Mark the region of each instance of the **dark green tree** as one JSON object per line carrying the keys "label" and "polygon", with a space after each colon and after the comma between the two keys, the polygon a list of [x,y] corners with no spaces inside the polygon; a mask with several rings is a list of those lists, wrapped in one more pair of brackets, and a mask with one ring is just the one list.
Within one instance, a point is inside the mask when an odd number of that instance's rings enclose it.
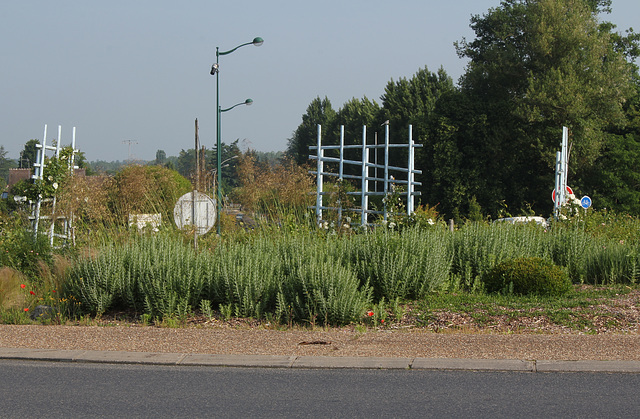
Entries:
{"label": "dark green tree", "polygon": [[[383,106],[379,120],[384,121],[389,121],[390,129],[390,142],[395,143],[406,143],[408,139],[408,126],[412,125],[412,136],[414,141],[428,148],[433,146],[434,138],[430,138],[429,129],[438,100],[441,96],[451,94],[455,91],[452,80],[441,67],[437,73],[430,72],[426,67],[419,70],[409,79],[401,78],[397,81],[391,80],[387,85],[381,98]],[[418,148],[415,156],[417,168],[423,170],[424,174],[416,178],[424,184],[421,189],[423,202],[437,203],[430,194],[432,188],[425,183],[433,177],[426,176],[424,169],[427,164],[425,158],[429,155],[422,149]],[[395,166],[406,167],[408,157],[405,149],[395,151],[391,157],[390,164]],[[379,142],[383,141],[384,131],[381,127],[377,127],[380,131]]]}
{"label": "dark green tree", "polygon": [[388,120],[390,125],[393,129],[394,137],[398,138],[395,142],[406,142],[408,137],[408,126],[412,125],[414,142],[425,143],[427,139],[427,129],[430,117],[435,108],[438,98],[443,94],[454,90],[453,80],[446,74],[444,69],[440,68],[437,73],[430,72],[426,67],[417,71],[411,79],[401,78],[397,81],[390,80],[387,85],[384,93],[381,97],[383,110],[378,124]]}
{"label": "dark green tree", "polygon": [[163,150],[157,150],[156,154],[155,163],[157,165],[161,165],[161,166],[165,164],[167,156],[166,157],[166,152]]}
{"label": "dark green tree", "polygon": [[[222,165],[221,170],[222,189],[223,194],[227,194],[234,188],[238,187],[239,181],[237,170],[239,159],[242,154],[238,146],[239,140],[237,139],[230,144],[221,143],[221,151],[222,149],[221,160]],[[217,169],[217,151],[215,147],[209,155],[208,165],[214,174]]]}
{"label": "dark green tree", "polygon": [[321,99],[318,97],[311,102],[302,118],[302,122],[295,131],[292,137],[288,141],[288,145],[286,153],[289,158],[297,164],[301,165],[308,162],[309,150],[309,146],[317,145],[317,126],[322,124],[323,130],[327,127],[331,126],[336,115],[328,98]]}
{"label": "dark green tree", "polygon": [[36,139],[32,139],[26,142],[24,148],[21,153],[19,163],[19,168],[31,168],[36,161],[37,155],[37,149],[36,145],[41,143]]}
{"label": "dark green tree", "polygon": [[[455,133],[455,149],[463,163],[472,167],[472,174],[481,178],[462,180],[467,193],[476,196],[479,204],[495,215],[502,200],[511,208],[525,208],[528,202],[536,212],[549,213],[548,195],[553,186],[555,155],[560,145],[562,125],[571,128],[570,178],[579,179],[601,154],[606,138],[606,129],[611,126],[622,126],[625,122],[623,106],[632,93],[631,68],[624,55],[616,46],[615,37],[599,23],[597,13],[610,5],[609,1],[563,0],[506,0],[485,15],[472,17],[471,26],[477,36],[472,42],[464,40],[457,44],[458,55],[470,59],[467,70],[461,81],[461,89],[474,115],[449,117],[457,131],[467,131],[463,137]],[[459,122],[475,125],[473,129],[459,127]]]}
{"label": "dark green tree", "polygon": [[7,158],[7,152],[2,144],[0,146],[0,189],[4,188],[8,181],[9,169],[16,167],[16,161]]}

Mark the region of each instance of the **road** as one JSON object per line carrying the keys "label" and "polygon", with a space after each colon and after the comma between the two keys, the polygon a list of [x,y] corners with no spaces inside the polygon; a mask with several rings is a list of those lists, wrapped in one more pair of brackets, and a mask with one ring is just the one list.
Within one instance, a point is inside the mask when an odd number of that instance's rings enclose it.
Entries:
{"label": "road", "polygon": [[484,372],[462,371],[253,368],[95,364],[33,361],[1,360],[0,365],[0,418],[48,417],[128,417],[361,417],[640,417],[640,399],[637,394],[640,383],[640,374]]}

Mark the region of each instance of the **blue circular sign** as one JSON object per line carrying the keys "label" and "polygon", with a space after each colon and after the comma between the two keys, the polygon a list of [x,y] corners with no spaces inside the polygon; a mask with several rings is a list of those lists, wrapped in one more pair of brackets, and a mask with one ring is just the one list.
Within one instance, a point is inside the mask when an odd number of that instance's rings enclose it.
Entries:
{"label": "blue circular sign", "polygon": [[592,201],[590,197],[586,196],[582,197],[582,198],[580,202],[582,208],[587,209],[592,205]]}

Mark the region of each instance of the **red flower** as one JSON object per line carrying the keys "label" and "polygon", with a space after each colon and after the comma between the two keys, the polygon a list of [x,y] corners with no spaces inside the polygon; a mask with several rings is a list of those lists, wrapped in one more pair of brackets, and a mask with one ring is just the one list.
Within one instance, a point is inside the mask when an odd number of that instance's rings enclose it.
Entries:
{"label": "red flower", "polygon": [[25,284],[21,284],[20,286],[22,289],[26,288],[26,285]]}
{"label": "red flower", "polygon": [[374,314],[374,312],[372,311],[368,311],[367,314],[369,317],[373,316]]}
{"label": "red flower", "polygon": [[33,291],[30,291],[31,296],[32,295],[33,295],[37,294]]}
{"label": "red flower", "polygon": [[24,308],[24,311],[27,312],[29,311],[29,308]]}
{"label": "red flower", "polygon": [[56,290],[52,290],[53,294],[54,293],[58,292]]}
{"label": "red flower", "polygon": [[384,323],[384,319],[381,319],[381,323]]}

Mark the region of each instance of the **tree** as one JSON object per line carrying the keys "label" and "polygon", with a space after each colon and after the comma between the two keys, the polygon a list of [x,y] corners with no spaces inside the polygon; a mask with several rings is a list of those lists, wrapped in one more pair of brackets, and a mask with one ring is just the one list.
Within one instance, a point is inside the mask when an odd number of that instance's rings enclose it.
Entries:
{"label": "tree", "polygon": [[414,140],[420,143],[427,141],[426,135],[429,118],[434,110],[438,99],[441,95],[454,89],[453,83],[451,79],[441,67],[437,73],[430,72],[426,66],[416,72],[411,79],[401,78],[395,82],[391,80],[387,85],[384,93],[381,97],[383,108],[380,118],[384,120],[389,120],[390,125],[399,133],[395,135],[405,141],[408,137],[408,125],[412,125]]}
{"label": "tree", "polygon": [[[601,153],[607,137],[605,131],[610,126],[619,126],[625,124],[623,105],[631,95],[631,68],[606,27],[598,23],[597,12],[608,8],[610,1],[560,0],[506,0],[483,16],[474,16],[470,22],[477,38],[469,42],[463,40],[456,45],[459,56],[471,59],[460,87],[474,113],[474,117],[465,117],[466,123],[474,123],[479,129],[472,130],[473,137],[459,138],[455,147],[466,164],[474,166],[482,181],[465,182],[469,193],[476,196],[482,207],[495,214],[501,201],[514,208],[521,208],[529,201],[536,212],[549,211],[548,195],[553,186],[555,154],[559,147],[562,125],[570,127],[572,134],[570,165],[574,179],[579,178],[596,160]],[[478,127],[478,121],[486,121]],[[478,188],[489,188],[484,192]]]}
{"label": "tree", "polygon": [[157,150],[156,154],[155,163],[156,165],[160,165],[160,166],[164,165],[165,162],[167,157],[166,154],[167,153],[163,150]]}
{"label": "tree", "polygon": [[32,139],[26,142],[20,158],[19,165],[20,168],[31,168],[36,161],[37,157],[37,144],[40,144],[40,141],[36,139]]}
{"label": "tree", "polygon": [[[455,89],[451,79],[441,67],[437,73],[430,72],[426,66],[416,72],[411,79],[402,78],[395,82],[391,80],[387,85],[381,98],[383,106],[379,120],[388,120],[390,125],[390,135],[394,143],[406,143],[408,139],[408,126],[412,124],[412,137],[415,142],[429,148],[433,145],[434,138],[431,138],[428,132],[438,100],[444,95],[452,93]],[[416,178],[422,182],[423,200],[435,203],[430,195],[432,188],[427,183],[429,178],[423,169],[423,175]],[[407,160],[406,149],[399,152],[395,152],[390,161],[391,165],[405,167]],[[417,168],[424,169],[428,165],[426,161],[431,155],[418,147],[416,157]],[[438,171],[438,166],[432,168]]]}
{"label": "tree", "polygon": [[4,187],[8,181],[9,169],[15,167],[15,161],[6,158],[7,152],[2,144],[0,147],[0,188],[4,188]]}
{"label": "tree", "polygon": [[[239,179],[237,170],[239,159],[242,154],[238,145],[239,141],[237,138],[235,141],[228,145],[223,142],[221,144],[222,153],[221,154],[221,189],[226,196],[233,188],[239,187]],[[217,151],[215,148],[209,157],[209,165],[212,169],[212,175],[217,169]]]}
{"label": "tree", "polygon": [[317,126],[320,125],[326,127],[331,125],[336,115],[328,98],[321,99],[318,97],[311,102],[302,118],[302,122],[293,134],[292,138],[289,139],[286,154],[290,158],[297,164],[301,165],[307,163],[309,154],[309,146],[317,144]]}

